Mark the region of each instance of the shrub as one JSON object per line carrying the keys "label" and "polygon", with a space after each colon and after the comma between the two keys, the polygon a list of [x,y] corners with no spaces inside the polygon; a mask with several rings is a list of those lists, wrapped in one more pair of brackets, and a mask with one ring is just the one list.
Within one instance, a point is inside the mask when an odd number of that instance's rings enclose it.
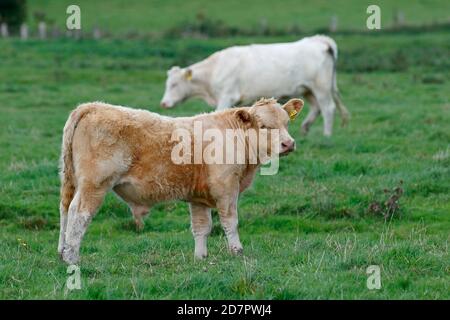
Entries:
{"label": "shrub", "polygon": [[26,18],[26,0],[2,0],[0,3],[0,22],[6,22],[11,31],[14,32],[18,30],[21,24],[25,22]]}

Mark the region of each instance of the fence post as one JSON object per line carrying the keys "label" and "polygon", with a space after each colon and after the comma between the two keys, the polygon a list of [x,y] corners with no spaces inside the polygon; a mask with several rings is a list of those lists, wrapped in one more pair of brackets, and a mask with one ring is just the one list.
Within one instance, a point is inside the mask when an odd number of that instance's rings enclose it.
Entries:
{"label": "fence post", "polygon": [[93,37],[96,41],[97,40],[101,38],[101,32],[99,28],[98,27],[94,27],[93,32]]}
{"label": "fence post", "polygon": [[56,25],[54,26],[53,27],[51,33],[51,37],[54,38],[59,38],[61,35],[61,33],[58,27]]}
{"label": "fence post", "polygon": [[22,25],[21,23],[20,30],[20,38],[23,40],[27,40],[29,36],[29,32],[28,27],[24,22]]}
{"label": "fence post", "polygon": [[3,38],[7,38],[9,35],[8,28],[7,24],[3,22],[2,24],[1,22],[0,29],[0,33]]}
{"label": "fence post", "polygon": [[329,31],[332,32],[336,32],[338,27],[338,19],[336,15],[333,15],[330,20]]}
{"label": "fence post", "polygon": [[405,22],[405,16],[403,12],[399,10],[396,10],[394,14],[394,26],[396,27],[400,27],[404,26]]}
{"label": "fence post", "polygon": [[41,21],[40,23],[39,21],[38,28],[39,38],[43,40],[44,39],[46,39],[47,34],[47,27],[45,22]]}
{"label": "fence post", "polygon": [[260,33],[263,34],[263,35],[268,33],[269,29],[268,22],[266,18],[264,17],[265,18],[261,18],[259,23],[260,27]]}

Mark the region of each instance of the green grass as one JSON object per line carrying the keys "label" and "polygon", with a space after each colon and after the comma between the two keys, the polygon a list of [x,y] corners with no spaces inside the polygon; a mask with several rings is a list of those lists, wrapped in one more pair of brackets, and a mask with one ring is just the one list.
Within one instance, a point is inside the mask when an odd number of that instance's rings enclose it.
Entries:
{"label": "green grass", "polygon": [[44,13],[48,19],[61,28],[65,27],[65,23],[67,18],[66,9],[70,4],[77,4],[81,7],[82,23],[82,29],[91,30],[95,25],[109,32],[124,34],[128,32],[160,33],[172,27],[184,24],[195,19],[200,14],[212,20],[221,20],[227,25],[244,28],[261,26],[263,20],[270,27],[290,27],[294,25],[309,32],[318,28],[327,27],[333,14],[337,17],[339,28],[361,30],[366,28],[366,20],[368,16],[366,10],[369,5],[376,4],[381,7],[382,24],[384,28],[391,26],[395,10],[401,10],[404,14],[406,23],[415,25],[436,22],[448,21],[450,8],[449,2],[445,0],[419,1],[398,0],[394,1],[385,0],[379,1],[339,0],[332,1],[324,0],[309,0],[300,2],[296,0],[285,0],[279,4],[275,5],[271,2],[263,2],[259,0],[244,0],[213,1],[207,0],[183,1],[181,5],[179,0],[153,0],[149,1],[131,0],[117,0],[101,1],[79,0],[75,2],[68,0],[35,0],[28,1],[29,11],[29,22],[35,23],[33,16],[34,11]]}
{"label": "green grass", "polygon": [[[210,110],[203,102],[192,100],[174,109],[164,110],[158,107],[164,88],[165,70],[173,64],[183,65],[196,61],[221,48],[237,43],[285,41],[293,37],[208,39],[75,41],[71,40],[35,41],[1,40],[0,105],[0,299],[65,298],[70,299],[211,298],[318,299],[332,298],[369,299],[450,299],[450,270],[449,243],[450,217],[450,72],[448,31],[416,34],[360,35],[340,35],[336,37],[340,50],[338,80],[344,101],[353,115],[348,128],[336,128],[332,139],[323,138],[321,120],[313,126],[309,137],[302,137],[298,130],[306,111],[289,128],[299,147],[294,154],[281,159],[279,173],[274,176],[258,176],[252,187],[241,196],[239,205],[240,233],[244,247],[244,256],[234,257],[227,253],[225,240],[216,215],[209,243],[209,257],[203,261],[194,261],[187,206],[183,203],[158,204],[147,219],[144,232],[135,232],[128,208],[110,194],[88,230],[81,249],[82,290],[69,292],[65,289],[66,269],[56,252],[59,229],[59,183],[57,171],[62,129],[69,113],[78,103],[96,100],[142,108],[173,116],[190,115]],[[384,202],[388,196],[384,191],[398,186],[401,180],[404,191],[399,208],[390,220],[369,211],[372,202]],[[373,264],[381,266],[382,289],[371,291],[366,288],[366,268]],[[433,10],[419,17],[429,18]]]}

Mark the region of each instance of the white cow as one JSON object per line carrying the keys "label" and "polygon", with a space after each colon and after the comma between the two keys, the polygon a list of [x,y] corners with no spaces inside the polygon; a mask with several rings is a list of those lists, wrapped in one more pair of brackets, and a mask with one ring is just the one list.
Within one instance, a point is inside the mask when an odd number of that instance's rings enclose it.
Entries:
{"label": "white cow", "polygon": [[337,46],[334,40],[329,37],[321,35],[311,36],[295,42],[272,44],[257,44],[245,46],[235,46],[218,51],[206,59],[185,68],[173,67],[168,71],[165,92],[161,103],[161,107],[170,108],[191,97],[199,97],[212,106],[217,106],[217,109],[224,109],[240,104],[245,104],[263,97],[287,98],[302,95],[310,102],[311,107],[309,113],[302,124],[302,131],[306,134],[318,115],[322,113],[324,120],[324,135],[329,137],[332,133],[333,119],[336,105],[341,114],[343,125],[347,122],[350,114],[341,101],[336,83],[336,72]]}

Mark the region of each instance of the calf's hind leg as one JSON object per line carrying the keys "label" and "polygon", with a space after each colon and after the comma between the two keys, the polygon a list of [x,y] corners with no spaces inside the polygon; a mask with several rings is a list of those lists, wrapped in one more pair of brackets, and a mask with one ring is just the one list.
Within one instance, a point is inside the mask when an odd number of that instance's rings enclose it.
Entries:
{"label": "calf's hind leg", "polygon": [[64,249],[65,237],[67,222],[68,218],[68,214],[62,203],[60,205],[60,232],[59,237],[58,248],[57,250],[59,255],[62,255],[63,249]]}
{"label": "calf's hind leg", "polygon": [[69,207],[65,237],[65,242],[62,257],[65,262],[69,264],[77,264],[79,261],[79,253],[81,242],[88,226],[101,204],[107,191],[107,187],[98,187],[94,185],[82,184],[79,187]]}

